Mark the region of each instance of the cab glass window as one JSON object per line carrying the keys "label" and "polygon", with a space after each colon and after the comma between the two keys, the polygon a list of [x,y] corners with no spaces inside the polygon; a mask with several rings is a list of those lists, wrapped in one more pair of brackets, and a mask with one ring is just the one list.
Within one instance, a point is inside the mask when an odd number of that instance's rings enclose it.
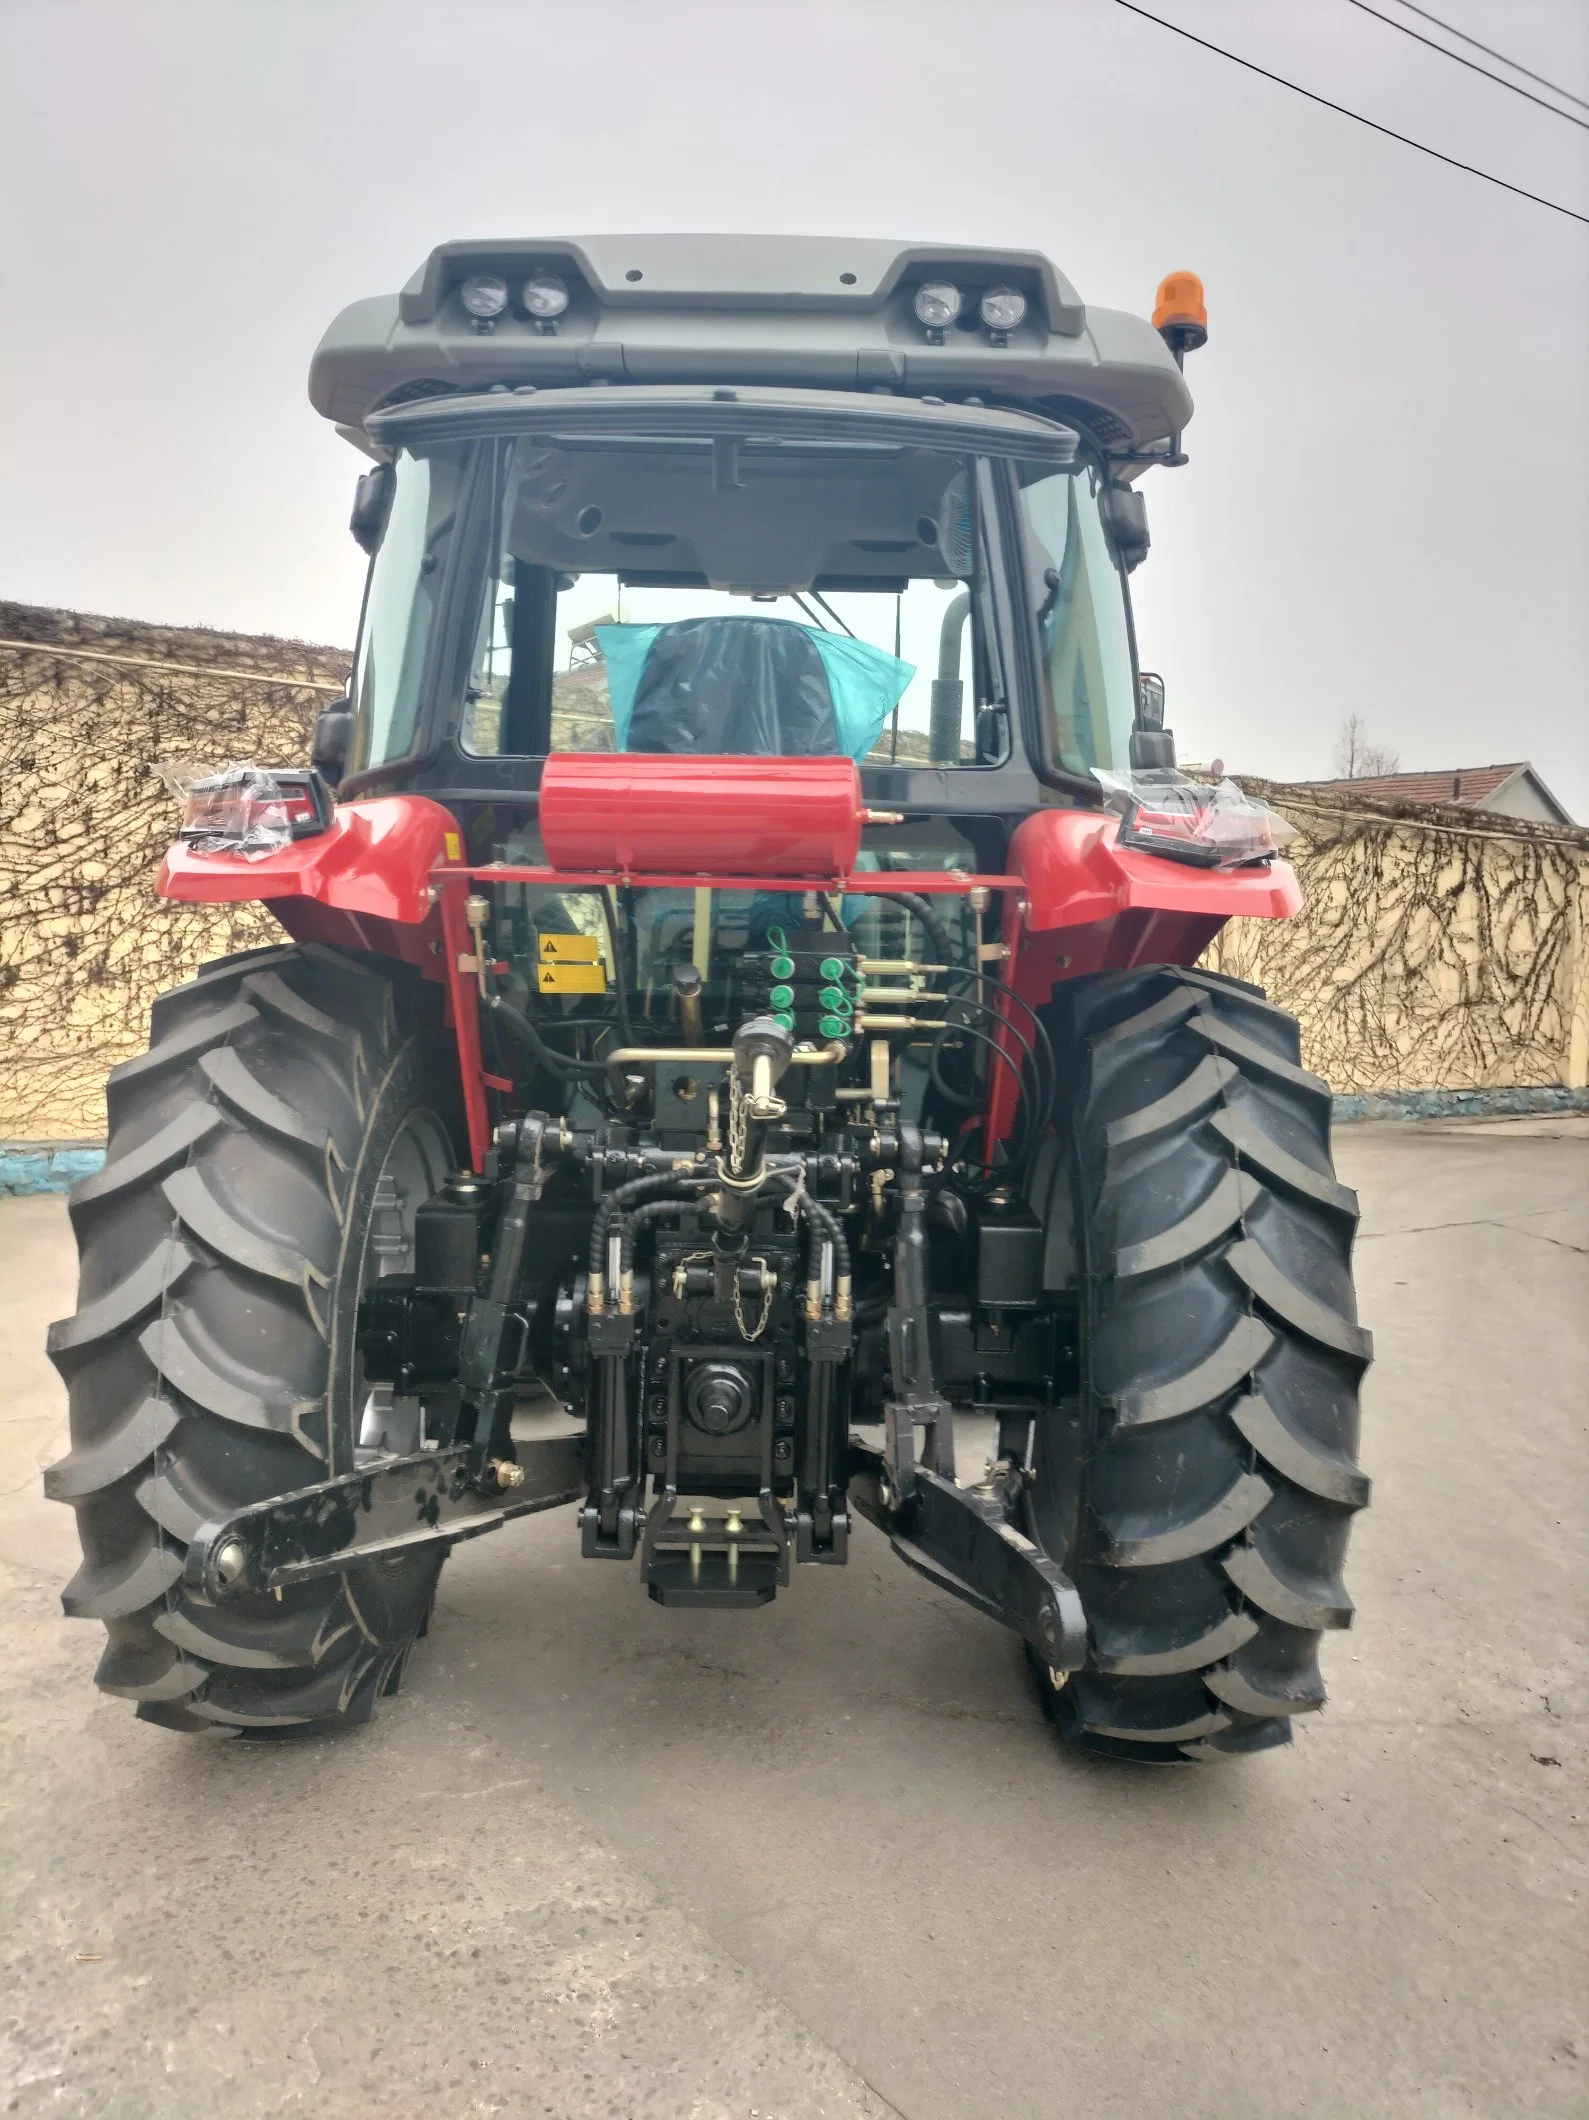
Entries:
{"label": "cab glass window", "polygon": [[1135,710],[1135,680],[1124,576],[1110,549],[1097,503],[1102,482],[1095,468],[1084,464],[1072,472],[1023,474],[1020,498],[1038,647],[1047,743],[1054,762],[1077,774],[1094,770],[1127,771],[1129,738]]}
{"label": "cab glass window", "polygon": [[353,773],[403,758],[414,748],[424,678],[448,549],[456,518],[464,451],[456,447],[434,449],[424,454],[400,453],[395,466],[395,488],[384,535],[373,559],[352,685],[356,721],[347,770]]}
{"label": "cab glass window", "polygon": [[481,604],[460,727],[461,748],[485,757],[580,749],[852,755],[858,759],[965,766],[977,761],[977,708],[993,704],[972,466],[960,458],[899,443],[747,440],[726,450],[708,439],[633,437],[520,442],[501,476],[500,536]]}

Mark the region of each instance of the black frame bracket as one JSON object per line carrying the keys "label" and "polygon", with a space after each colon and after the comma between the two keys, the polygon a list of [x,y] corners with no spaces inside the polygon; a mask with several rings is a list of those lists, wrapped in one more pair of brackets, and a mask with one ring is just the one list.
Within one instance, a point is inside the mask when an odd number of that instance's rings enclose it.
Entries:
{"label": "black frame bracket", "polygon": [[468,1445],[386,1460],[344,1476],[284,1494],[200,1526],[187,1548],[183,1588],[199,1602],[218,1606],[243,1595],[269,1593],[371,1562],[396,1559],[424,1549],[444,1548],[498,1528],[511,1519],[580,1500],[585,1492],[585,1434],[523,1442],[517,1446],[518,1483],[497,1494],[485,1494],[471,1479]]}
{"label": "black frame bracket", "polygon": [[1000,1502],[988,1495],[963,1488],[924,1466],[916,1467],[911,1496],[896,1506],[885,1453],[868,1444],[852,1443],[850,1496],[858,1511],[884,1531],[896,1556],[940,1587],[1021,1636],[1054,1671],[1078,1670],[1087,1658],[1087,1624],[1080,1597],[1071,1579],[1014,1524]]}

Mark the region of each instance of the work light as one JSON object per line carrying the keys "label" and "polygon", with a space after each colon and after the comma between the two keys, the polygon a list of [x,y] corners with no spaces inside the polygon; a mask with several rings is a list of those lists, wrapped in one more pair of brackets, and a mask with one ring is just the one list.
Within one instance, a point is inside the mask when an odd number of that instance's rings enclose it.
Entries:
{"label": "work light", "polygon": [[989,289],[982,295],[979,310],[982,323],[992,332],[1004,334],[1013,330],[1022,322],[1028,306],[1026,296],[1016,289],[1001,285]]}
{"label": "work light", "polygon": [[951,283],[933,281],[924,283],[917,289],[914,299],[914,313],[926,329],[941,331],[953,324],[959,315],[962,304],[961,291]]}
{"label": "work light", "polygon": [[524,309],[533,318],[539,321],[549,321],[561,315],[568,306],[569,292],[566,282],[560,277],[550,274],[536,274],[524,282],[521,298]]}
{"label": "work light", "polygon": [[467,313],[473,318],[483,321],[493,319],[505,310],[508,300],[508,289],[505,280],[496,275],[478,274],[463,280],[461,291],[461,301]]}

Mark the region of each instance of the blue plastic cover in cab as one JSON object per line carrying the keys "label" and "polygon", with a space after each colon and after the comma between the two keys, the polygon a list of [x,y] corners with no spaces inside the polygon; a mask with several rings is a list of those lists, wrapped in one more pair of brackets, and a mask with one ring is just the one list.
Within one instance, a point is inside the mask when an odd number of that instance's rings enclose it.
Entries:
{"label": "blue plastic cover in cab", "polygon": [[605,662],[617,744],[621,750],[677,754],[866,756],[914,673],[914,665],[852,637],[769,617],[721,616],[658,624],[611,624],[595,628]]}

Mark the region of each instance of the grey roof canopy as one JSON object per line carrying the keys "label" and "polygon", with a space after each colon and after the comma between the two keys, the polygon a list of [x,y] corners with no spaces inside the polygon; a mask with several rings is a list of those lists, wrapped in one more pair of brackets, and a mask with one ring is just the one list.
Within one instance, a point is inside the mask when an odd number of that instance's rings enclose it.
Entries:
{"label": "grey roof canopy", "polygon": [[[1193,407],[1183,379],[1159,334],[1141,316],[1087,306],[1049,261],[1036,252],[829,238],[653,235],[468,241],[439,245],[401,294],[356,301],[334,321],[313,358],[308,392],[316,409],[362,441],[370,414],[397,398],[535,385],[713,383],[932,394],[982,393],[1084,421],[1114,450],[1145,451],[1185,426]],[[928,278],[950,280],[965,292],[967,328],[952,327],[933,345],[913,312],[914,292]],[[462,282],[474,273],[500,274],[514,297],[489,331],[478,330],[459,300]],[[977,299],[993,285],[1014,286],[1027,296],[1027,316],[1001,345],[977,323]],[[552,330],[538,329],[517,298],[525,278],[546,271],[564,279],[571,299]]]}
{"label": "grey roof canopy", "polygon": [[816,394],[795,390],[668,384],[615,391],[598,387],[541,390],[525,395],[478,393],[453,398],[413,400],[370,415],[367,425],[371,438],[390,445],[419,432],[434,438],[465,438],[488,422],[494,429],[542,435],[621,438],[642,422],[646,435],[890,444],[1068,466],[1075,458],[1079,436],[1062,424],[1021,410],[935,403],[838,391]]}

